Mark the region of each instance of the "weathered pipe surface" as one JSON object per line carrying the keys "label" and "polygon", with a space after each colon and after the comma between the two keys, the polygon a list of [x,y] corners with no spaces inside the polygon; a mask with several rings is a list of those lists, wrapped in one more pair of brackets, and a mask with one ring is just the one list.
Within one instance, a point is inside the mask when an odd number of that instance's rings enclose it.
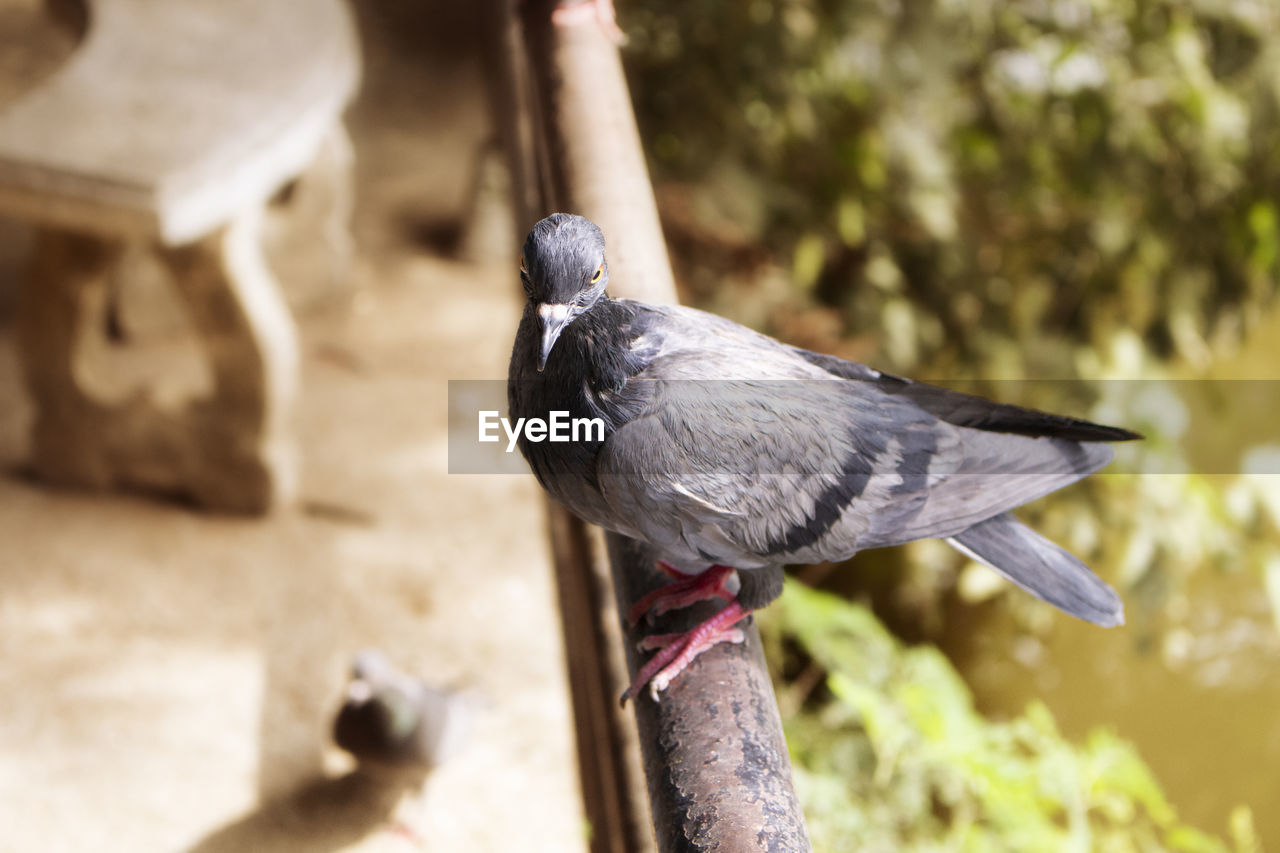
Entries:
{"label": "weathered pipe surface", "polygon": [[[721,645],[702,654],[655,702],[645,692],[634,704],[658,849],[664,853],[680,851],[804,851],[810,848],[793,783],[779,716],[754,624],[746,627],[744,645]],[[521,0],[518,6],[528,64],[534,141],[537,147],[537,195],[547,209],[578,213],[596,221],[607,236],[613,294],[656,302],[676,302],[673,279],[617,50],[598,26],[553,27],[554,0]],[[607,536],[614,588],[620,611],[666,579],[655,570],[653,555],[633,541],[614,535]],[[635,645],[647,632],[685,630],[714,612],[709,603],[664,616],[650,626],[624,627],[630,671],[634,674],[643,660]]]}
{"label": "weathered pipe surface", "polygon": [[[810,848],[793,782],[781,723],[754,623],[745,630],[746,641],[743,645],[722,644],[702,654],[663,693],[656,704],[645,691],[634,701],[658,846],[661,851],[804,851]],[[653,569],[653,558],[646,548],[623,536],[607,536],[620,610],[667,579]],[[646,633],[686,630],[713,613],[721,605],[706,603],[657,618],[652,626],[627,627],[628,663],[633,674],[645,658],[635,645]]]}

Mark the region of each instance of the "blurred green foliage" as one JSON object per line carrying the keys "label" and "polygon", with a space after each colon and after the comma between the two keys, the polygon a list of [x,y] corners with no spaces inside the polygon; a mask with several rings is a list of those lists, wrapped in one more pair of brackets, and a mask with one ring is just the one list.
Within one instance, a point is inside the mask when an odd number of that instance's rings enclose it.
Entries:
{"label": "blurred green foliage", "polygon": [[[926,377],[1156,379],[1200,375],[1218,356],[1229,355],[1274,307],[1280,256],[1280,4],[1261,0],[749,0],[638,0],[624,6],[628,71],[680,279],[695,301],[799,344]],[[1144,612],[1178,610],[1179,579],[1212,566],[1257,571],[1280,619],[1280,521],[1265,478],[1230,482],[1190,472],[1248,470],[1249,448],[1233,442],[1248,418],[1280,418],[1275,400],[1227,423],[1196,412],[1225,413],[1232,401],[1180,400],[1175,383],[1151,382],[1046,383],[969,389],[1023,405],[1081,413],[1142,431],[1147,441],[1120,449],[1120,470],[1185,474],[1185,478],[1099,478],[1024,513],[1046,534],[1063,541],[1123,589],[1144,595]],[[944,583],[961,561],[932,560],[935,583]]]}
{"label": "blurred green foliage", "polygon": [[[1189,399],[1171,378],[1205,375],[1275,313],[1280,250],[1280,2],[1257,0],[636,0],[621,6],[632,92],[680,284],[690,300],[805,346],[923,377],[1149,379],[1155,382],[1041,383],[965,389],[1025,405],[1080,413],[1140,430],[1148,440],[1120,448],[1120,469],[1182,476],[1102,476],[1025,509],[1022,517],[1096,567],[1126,597],[1134,648],[1177,650],[1195,659],[1228,654],[1189,630],[1189,616],[1224,605],[1189,598],[1193,572],[1251,570],[1280,625],[1280,477],[1212,477],[1190,471],[1277,471],[1274,445],[1238,443],[1254,423],[1280,420],[1280,400]],[[1008,723],[988,723],[975,713],[967,690],[935,649],[904,649],[863,609],[792,589],[778,606],[772,636],[821,676],[821,687],[789,670],[789,733],[817,849],[1218,850],[1227,846],[1180,824],[1132,748],[1103,732],[1074,747],[1059,737],[1044,707]],[[901,585],[927,624],[949,587],[976,598],[992,594],[956,554],[934,542],[909,545]],[[1044,630],[1050,610],[1026,595],[1003,599],[1027,632]],[[1234,849],[1257,849],[1247,811],[1231,818]]]}
{"label": "blurred green foliage", "polygon": [[1061,737],[1046,707],[1034,702],[1023,715],[1007,722],[990,722],[976,712],[967,687],[943,655],[931,646],[907,647],[887,632],[867,608],[789,581],[783,596],[760,616],[762,635],[773,650],[769,660],[807,670],[781,690],[780,701],[806,710],[788,715],[787,734],[815,850],[900,851],[1194,851],[1261,850],[1247,808],[1232,814],[1230,844],[1180,822],[1151,773],[1131,745],[1105,730],[1095,730],[1078,746]]}
{"label": "blurred green foliage", "polygon": [[1280,9],[1268,0],[811,0],[641,0],[624,8],[636,109],[659,186],[683,191],[684,213],[664,205],[683,277],[695,291],[723,283],[736,258],[734,242],[764,247],[809,304],[834,311],[833,338],[873,334],[879,363],[899,370],[925,365],[943,376],[1074,375],[1076,344],[1108,345],[1117,329],[1134,331],[1152,353],[1203,363],[1215,346],[1232,345],[1271,299],[1280,262],[1280,120]]}

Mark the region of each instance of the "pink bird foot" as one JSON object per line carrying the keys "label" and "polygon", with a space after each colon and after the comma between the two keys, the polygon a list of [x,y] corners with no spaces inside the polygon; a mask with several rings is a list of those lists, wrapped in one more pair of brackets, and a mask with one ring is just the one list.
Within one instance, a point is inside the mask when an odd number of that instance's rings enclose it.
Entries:
{"label": "pink bird foot", "polygon": [[733,568],[721,565],[714,565],[697,575],[684,575],[665,562],[659,561],[658,566],[666,575],[677,579],[650,592],[635,603],[627,612],[628,623],[635,626],[649,613],[656,615],[688,606],[699,601],[715,598],[731,601],[733,596],[726,587],[727,582],[734,572]]}
{"label": "pink bird foot", "polygon": [[659,695],[699,654],[721,642],[743,643],[746,635],[734,625],[751,613],[734,600],[723,609],[691,630],[680,633],[652,635],[641,641],[641,649],[658,649],[657,653],[643,665],[630,686],[621,697],[622,704],[638,695],[648,685],[649,693],[655,702],[659,701]]}

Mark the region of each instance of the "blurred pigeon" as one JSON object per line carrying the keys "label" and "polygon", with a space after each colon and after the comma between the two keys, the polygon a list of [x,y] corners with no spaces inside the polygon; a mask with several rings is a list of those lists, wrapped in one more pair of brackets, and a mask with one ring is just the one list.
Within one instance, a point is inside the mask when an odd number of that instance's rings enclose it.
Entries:
{"label": "blurred pigeon", "polygon": [[345,700],[334,722],[334,741],[364,764],[413,768],[431,768],[441,763],[457,750],[469,730],[475,703],[470,695],[434,688],[398,671],[381,652],[371,649],[360,653],[354,662]]}
{"label": "blurred pigeon", "polygon": [[781,593],[784,564],[844,560],[860,550],[938,537],[1037,596],[1079,618],[1107,627],[1123,623],[1123,607],[1116,593],[1067,552],[1016,521],[1010,510],[1100,470],[1113,456],[1105,442],[1140,438],[1130,431],[989,401],[891,376],[855,363],[789,346],[715,315],[684,307],[653,306],[604,294],[610,277],[599,227],[579,216],[555,213],[535,225],[524,243],[520,275],[528,299],[514,342],[508,384],[510,419],[599,418],[604,435],[583,430],[578,441],[549,441],[545,431],[520,431],[519,446],[538,480],[553,498],[587,521],[650,544],[666,571],[681,578],[636,603],[631,619],[716,596],[730,601],[724,609],[688,633],[649,637],[644,645],[658,650],[637,675],[623,700],[648,686],[654,699],[701,651],[721,641],[742,641],[736,623]]}

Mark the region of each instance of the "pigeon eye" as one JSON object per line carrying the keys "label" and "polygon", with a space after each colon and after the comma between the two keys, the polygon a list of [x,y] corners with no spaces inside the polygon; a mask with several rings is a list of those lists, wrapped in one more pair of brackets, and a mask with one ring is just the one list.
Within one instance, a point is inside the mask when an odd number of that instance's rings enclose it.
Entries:
{"label": "pigeon eye", "polygon": [[603,273],[603,264],[599,266],[590,279],[591,283],[595,283],[599,281],[602,277]]}

